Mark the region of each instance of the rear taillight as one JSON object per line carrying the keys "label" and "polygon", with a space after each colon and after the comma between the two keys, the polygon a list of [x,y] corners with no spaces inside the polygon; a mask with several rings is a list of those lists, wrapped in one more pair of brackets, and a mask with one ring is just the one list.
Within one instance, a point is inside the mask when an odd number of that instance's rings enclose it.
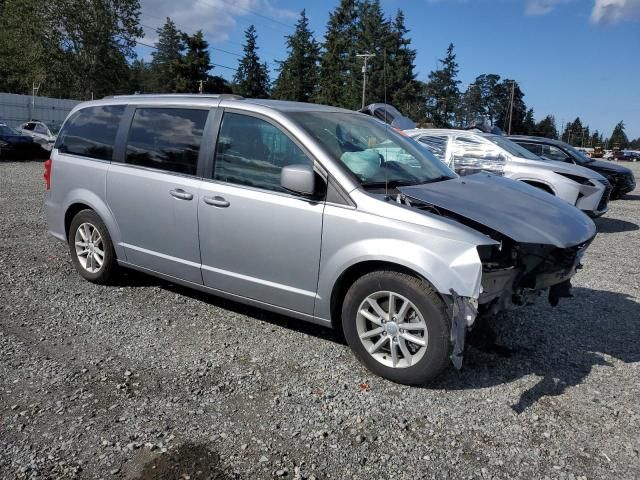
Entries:
{"label": "rear taillight", "polygon": [[51,169],[52,163],[51,159],[49,159],[44,162],[44,168],[43,177],[46,189],[46,190],[50,190],[51,186]]}

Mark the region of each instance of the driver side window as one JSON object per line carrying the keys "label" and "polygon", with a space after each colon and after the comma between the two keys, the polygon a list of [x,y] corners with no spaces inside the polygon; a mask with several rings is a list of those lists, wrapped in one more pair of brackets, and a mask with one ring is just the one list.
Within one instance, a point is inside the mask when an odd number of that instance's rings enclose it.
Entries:
{"label": "driver side window", "polygon": [[221,125],[217,144],[214,171],[214,179],[225,182],[282,192],[287,192],[280,186],[280,176],[283,166],[303,164],[313,166],[313,161],[282,131],[271,123],[255,117],[233,113],[225,113]]}
{"label": "driver side window", "polygon": [[570,163],[574,163],[573,162],[569,155],[559,148],[551,145],[542,145],[542,155],[551,160]]}

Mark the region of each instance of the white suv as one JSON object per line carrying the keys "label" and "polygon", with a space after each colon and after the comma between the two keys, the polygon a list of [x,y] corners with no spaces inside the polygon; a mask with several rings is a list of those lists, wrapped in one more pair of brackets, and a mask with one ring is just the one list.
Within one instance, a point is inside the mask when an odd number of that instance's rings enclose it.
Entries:
{"label": "white suv", "polygon": [[425,146],[442,161],[461,175],[465,175],[485,171],[524,182],[548,192],[574,205],[592,217],[598,217],[607,212],[611,187],[606,178],[594,171],[583,167],[544,159],[534,154],[503,136],[464,130],[430,129],[414,129],[403,132]]}

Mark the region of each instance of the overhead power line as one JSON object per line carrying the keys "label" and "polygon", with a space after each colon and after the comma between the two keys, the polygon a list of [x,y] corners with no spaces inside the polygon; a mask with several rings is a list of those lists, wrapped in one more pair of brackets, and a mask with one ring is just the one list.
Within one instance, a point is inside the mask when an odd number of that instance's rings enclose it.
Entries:
{"label": "overhead power line", "polygon": [[[231,67],[215,63],[211,63],[212,66],[214,66],[231,70],[232,70],[234,71],[238,69]],[[154,45],[148,44],[140,41],[136,41],[136,43],[147,47],[155,50],[159,49]]]}

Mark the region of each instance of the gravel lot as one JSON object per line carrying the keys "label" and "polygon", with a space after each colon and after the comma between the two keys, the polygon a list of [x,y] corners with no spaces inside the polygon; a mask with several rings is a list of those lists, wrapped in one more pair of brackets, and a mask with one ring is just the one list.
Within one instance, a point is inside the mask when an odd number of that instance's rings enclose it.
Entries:
{"label": "gravel lot", "polygon": [[[279,477],[305,479],[465,478],[639,479],[640,473],[640,191],[612,203],[607,217],[597,220],[599,232],[575,281],[575,296],[554,309],[543,302],[494,319],[498,342],[511,350],[511,357],[469,348],[462,373],[450,368],[436,383],[426,388],[403,387],[373,376],[357,362],[346,345],[331,331],[184,289],[150,277],[131,273],[123,276],[118,286],[100,287],[82,280],[73,270],[65,245],[47,236],[43,212],[42,164],[3,162],[0,171],[0,478],[254,479]],[[640,179],[640,165],[630,164]]]}

